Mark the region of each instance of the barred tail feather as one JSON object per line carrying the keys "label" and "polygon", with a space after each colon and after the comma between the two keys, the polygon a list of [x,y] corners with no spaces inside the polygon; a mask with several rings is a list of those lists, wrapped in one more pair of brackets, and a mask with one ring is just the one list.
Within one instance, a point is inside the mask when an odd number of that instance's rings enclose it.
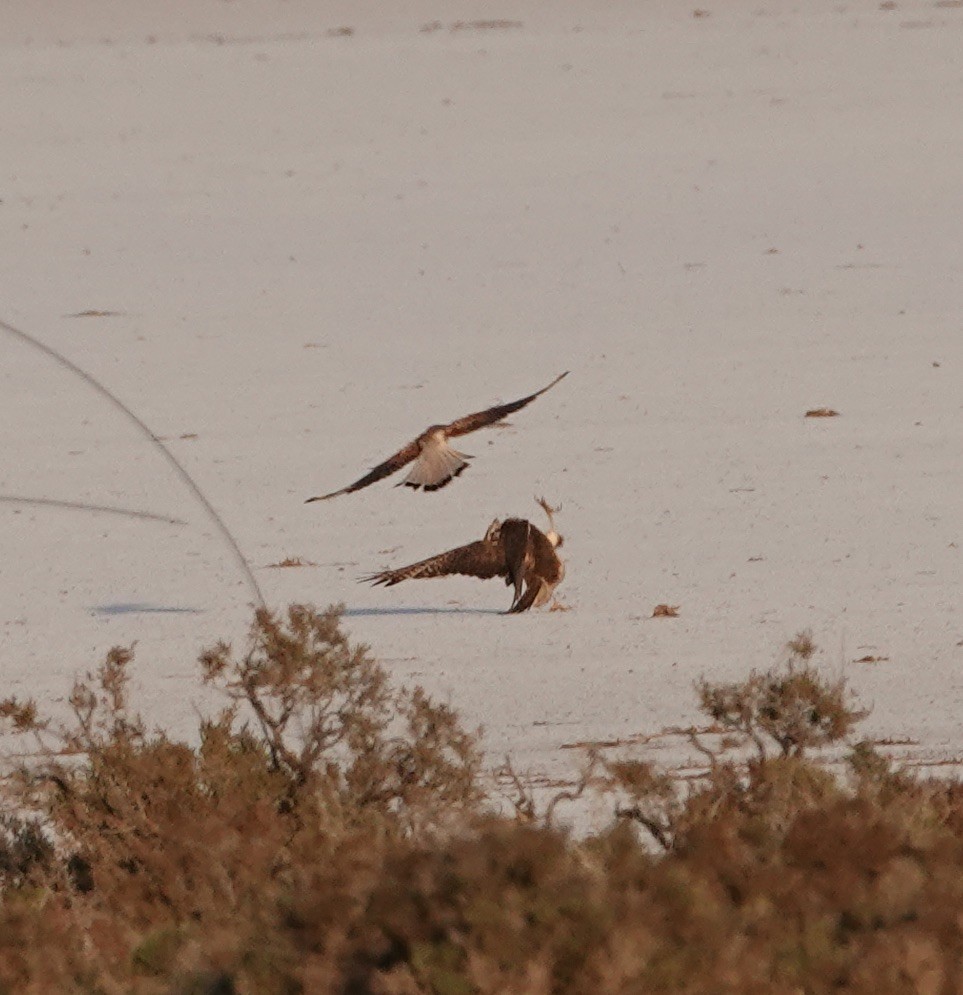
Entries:
{"label": "barred tail feather", "polygon": [[409,474],[401,483],[416,490],[423,487],[426,492],[440,489],[462,473],[467,466],[470,457],[442,444],[435,446],[426,446],[414,464]]}

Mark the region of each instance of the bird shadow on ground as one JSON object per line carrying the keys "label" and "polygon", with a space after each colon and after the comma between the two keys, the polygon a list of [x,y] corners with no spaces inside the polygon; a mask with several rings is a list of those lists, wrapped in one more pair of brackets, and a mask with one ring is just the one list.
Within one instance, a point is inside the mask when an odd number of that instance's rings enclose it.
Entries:
{"label": "bird shadow on ground", "polygon": [[135,602],[133,603],[121,602],[94,606],[91,610],[94,614],[111,616],[140,613],[157,614],[200,614],[203,610],[198,608],[181,606],[169,606]]}
{"label": "bird shadow on ground", "polygon": [[374,607],[372,608],[347,608],[342,613],[344,617],[418,616],[423,615],[500,615],[505,613],[497,609],[479,609],[455,607],[398,607],[388,608]]}

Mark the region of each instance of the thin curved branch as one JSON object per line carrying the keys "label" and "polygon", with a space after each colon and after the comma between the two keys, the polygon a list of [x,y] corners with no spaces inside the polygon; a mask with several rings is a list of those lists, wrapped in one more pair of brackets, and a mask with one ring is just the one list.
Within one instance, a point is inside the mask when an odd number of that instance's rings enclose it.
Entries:
{"label": "thin curved branch", "polygon": [[60,353],[36,338],[0,319],[0,329],[44,353],[61,366],[77,376],[109,402],[132,422],[146,438],[164,457],[174,471],[201,505],[230,548],[260,607],[267,607],[264,597],[249,565],[233,536],[217,512],[188,472],[171,452],[139,417],[113,393],[91,375]]}
{"label": "thin curved branch", "polygon": [[48,498],[17,495],[0,495],[0,502],[5,503],[45,506],[98,513],[112,514],[139,519],[155,521],[175,525],[188,525],[186,521],[168,516],[141,510]]}

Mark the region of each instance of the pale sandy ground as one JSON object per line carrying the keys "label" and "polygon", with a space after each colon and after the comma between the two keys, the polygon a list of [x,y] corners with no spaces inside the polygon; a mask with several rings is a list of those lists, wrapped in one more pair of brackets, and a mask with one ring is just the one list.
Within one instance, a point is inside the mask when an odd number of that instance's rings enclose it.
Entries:
{"label": "pale sandy ground", "polygon": [[[416,680],[484,727],[492,757],[555,776],[572,769],[571,743],[695,721],[693,680],[738,678],[769,663],[798,629],[811,627],[827,674],[844,674],[872,712],[868,733],[914,741],[907,754],[924,762],[963,756],[963,9],[958,0],[904,3],[750,0],[685,2],[327,4],[293,0],[169,4],[4,0],[0,41],[0,317],[66,355],[129,404],[182,462],[234,533],[270,603],[345,601],[349,628],[403,681]],[[156,450],[87,384],[5,332],[0,335],[0,621],[3,692],[61,701],[75,672],[96,663],[111,644],[137,642],[137,699],[151,723],[188,736],[207,700],[197,687],[196,650],[222,636],[241,642],[253,596],[227,545]],[[499,583],[457,579],[370,590],[355,578],[478,538],[494,515],[540,515],[533,494],[561,503],[569,575],[559,593],[571,611],[503,618],[510,594]],[[302,498],[346,484],[428,424],[532,391],[566,368],[571,377],[503,428],[462,440],[478,460],[454,486],[428,497],[383,485],[318,506]],[[182,525],[38,503],[39,499],[115,506],[184,520]],[[681,606],[678,619],[648,619],[658,602]],[[317,565],[281,571],[268,565],[297,555]],[[521,22],[497,28],[451,26],[479,18]],[[827,405],[841,417],[807,421],[806,409]],[[118,316],[70,317],[91,308]]]}

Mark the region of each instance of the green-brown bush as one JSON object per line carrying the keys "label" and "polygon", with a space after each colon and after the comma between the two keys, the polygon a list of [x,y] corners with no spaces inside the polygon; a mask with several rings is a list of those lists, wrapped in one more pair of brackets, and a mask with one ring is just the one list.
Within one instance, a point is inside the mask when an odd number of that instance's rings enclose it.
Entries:
{"label": "green-brown bush", "polygon": [[956,783],[918,780],[892,769],[868,744],[853,745],[847,775],[835,776],[811,751],[847,743],[863,714],[850,706],[844,684],[825,682],[810,665],[811,642],[797,640],[788,664],[726,686],[699,683],[697,694],[711,731],[685,731],[705,762],[705,776],[684,782],[636,755],[593,759],[580,788],[612,797],[613,823],[597,836],[576,839],[555,825],[554,809],[521,798],[516,819],[500,815],[488,798],[477,735],[465,731],[452,711],[417,690],[396,689],[364,648],[349,644],[337,614],[294,605],[283,618],[258,611],[243,655],[219,645],[201,657],[202,677],[225,695],[224,711],[201,724],[196,746],[148,730],[128,702],[129,651],[117,650],[72,689],[70,722],[56,726],[31,702],[4,701],[0,714],[10,731],[37,739],[35,766],[7,779],[0,831],[0,992],[289,993],[460,993],[955,992],[963,988],[963,788]]}

